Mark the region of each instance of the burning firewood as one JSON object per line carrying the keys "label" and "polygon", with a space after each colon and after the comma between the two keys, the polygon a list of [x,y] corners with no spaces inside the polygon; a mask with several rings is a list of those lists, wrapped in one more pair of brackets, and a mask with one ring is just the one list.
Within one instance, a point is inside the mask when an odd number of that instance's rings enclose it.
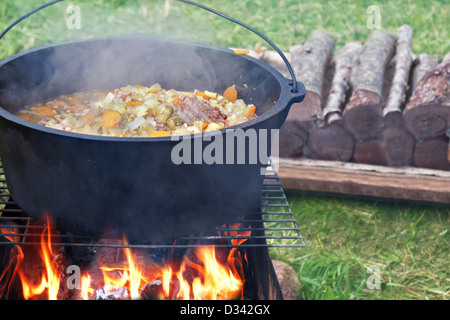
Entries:
{"label": "burning firewood", "polygon": [[110,285],[106,285],[101,288],[97,289],[95,292],[95,300],[128,300],[130,297],[130,295],[127,289],[128,288]]}
{"label": "burning firewood", "polygon": [[386,71],[394,53],[395,45],[395,38],[388,32],[381,30],[374,30],[369,36],[359,57],[358,63],[352,71],[352,77],[355,87],[353,93],[349,102],[346,106],[343,115],[345,125],[355,136],[360,141],[374,138],[380,135],[384,127],[384,120],[382,111],[383,107],[383,91]]}
{"label": "burning firewood", "polygon": [[404,116],[406,125],[419,141],[426,138],[435,138],[444,135],[450,123],[450,51],[438,66],[429,70],[420,81],[417,85],[409,102],[404,111]]}
{"label": "burning firewood", "polygon": [[303,102],[292,105],[286,121],[280,131],[280,148],[279,153],[281,157],[299,157],[303,155],[303,150],[306,144],[308,136],[308,131],[314,128],[314,122],[322,117],[322,100],[324,77],[328,67],[334,45],[334,38],[329,34],[321,30],[317,30],[312,32],[306,42],[301,46],[296,46],[291,48],[290,53],[293,69],[299,81],[305,85],[307,91],[306,96]]}
{"label": "burning firewood", "polygon": [[386,164],[390,166],[400,166],[411,165],[412,161],[415,143],[414,137],[404,125],[403,116],[403,109],[405,104],[408,84],[411,71],[411,67],[415,58],[411,48],[413,31],[409,25],[403,25],[398,30],[398,34],[396,46],[396,54],[395,71],[390,90],[388,99],[383,111],[386,127],[383,131],[382,138],[384,144],[386,155]]}
{"label": "burning firewood", "polygon": [[159,280],[155,280],[150,283],[148,283],[142,288],[141,295],[144,300],[160,300],[164,299],[163,281]]}
{"label": "burning firewood", "polygon": [[322,117],[324,121],[324,126],[315,128],[311,130],[307,145],[310,156],[322,160],[349,161],[353,155],[355,143],[355,139],[352,133],[343,125],[342,116],[342,110],[347,96],[350,91],[350,77],[352,69],[362,48],[362,44],[358,42],[348,42],[340,51],[335,60],[335,73],[332,80],[331,88],[326,105],[322,112]]}

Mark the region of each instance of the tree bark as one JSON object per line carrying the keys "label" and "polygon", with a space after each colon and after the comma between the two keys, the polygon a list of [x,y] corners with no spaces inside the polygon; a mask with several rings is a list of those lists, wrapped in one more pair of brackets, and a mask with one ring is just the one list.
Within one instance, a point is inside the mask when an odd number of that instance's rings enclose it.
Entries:
{"label": "tree bark", "polygon": [[428,138],[435,138],[444,135],[450,123],[450,51],[440,64],[426,73],[417,85],[409,102],[404,111],[404,117],[405,123],[408,128],[414,135],[418,141]]}
{"label": "tree bark", "polygon": [[395,38],[388,32],[381,30],[374,30],[370,35],[359,57],[358,65],[352,71],[352,77],[355,82],[355,88],[351,98],[344,111],[343,116],[345,125],[355,136],[358,140],[369,139],[379,136],[384,128],[384,120],[382,111],[383,107],[383,90],[386,70],[394,53],[395,46]]}
{"label": "tree bark", "polygon": [[281,157],[299,157],[303,155],[303,151],[308,137],[308,131],[314,128],[314,122],[321,118],[322,110],[322,100],[324,76],[331,57],[334,44],[334,38],[329,34],[321,30],[317,30],[312,32],[306,42],[301,46],[292,47],[290,53],[292,66],[298,81],[302,82],[306,87],[307,93],[303,102],[292,105],[291,109],[285,123],[280,131],[280,148],[279,153]]}
{"label": "tree bark", "polygon": [[342,119],[342,109],[350,91],[350,79],[351,73],[357,61],[359,55],[363,47],[360,42],[349,42],[341,49],[335,60],[335,74],[332,81],[330,93],[328,97],[327,102],[322,114],[327,123],[331,123]]}
{"label": "tree bark", "polygon": [[342,122],[342,109],[350,91],[350,85],[349,81],[352,69],[362,48],[362,44],[358,42],[348,42],[340,51],[335,60],[335,73],[332,79],[330,92],[328,96],[326,105],[322,112],[322,117],[324,121],[324,126],[315,128],[310,131],[310,135],[307,146],[309,157],[314,159],[341,161],[346,162],[352,158],[355,145],[355,139],[353,135],[349,130],[345,128]]}
{"label": "tree bark", "polygon": [[410,93],[408,97],[408,103],[411,98],[412,94],[416,88],[418,83],[420,82],[426,73],[428,71],[436,67],[439,63],[439,59],[435,56],[425,53],[417,55],[415,63],[413,67],[412,73],[410,81]]}
{"label": "tree bark", "polygon": [[384,116],[387,117],[392,113],[402,114],[405,101],[411,67],[414,59],[414,55],[411,48],[413,32],[412,28],[408,25],[403,25],[398,30],[396,48],[396,55],[395,72],[389,94],[388,100],[383,110]]}

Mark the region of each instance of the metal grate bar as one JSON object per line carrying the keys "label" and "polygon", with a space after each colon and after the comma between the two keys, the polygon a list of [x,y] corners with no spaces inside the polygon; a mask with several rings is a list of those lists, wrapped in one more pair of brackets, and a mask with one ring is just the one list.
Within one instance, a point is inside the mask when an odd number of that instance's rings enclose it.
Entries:
{"label": "metal grate bar", "polygon": [[[271,162],[266,169],[261,192],[261,212],[250,214],[243,219],[230,222],[216,228],[217,235],[195,236],[177,239],[173,244],[147,243],[117,244],[117,240],[97,242],[93,237],[68,234],[51,234],[52,244],[58,246],[122,248],[147,249],[183,249],[195,247],[207,247],[213,245],[217,247],[233,247],[246,248],[267,247],[282,248],[301,247],[305,246],[303,239],[284,192],[282,188],[277,174]],[[24,210],[20,209],[9,195],[5,178],[0,180],[0,230],[0,245],[39,245],[40,237],[47,227],[45,223],[38,222],[29,217]],[[239,224],[237,228],[229,227]]]}

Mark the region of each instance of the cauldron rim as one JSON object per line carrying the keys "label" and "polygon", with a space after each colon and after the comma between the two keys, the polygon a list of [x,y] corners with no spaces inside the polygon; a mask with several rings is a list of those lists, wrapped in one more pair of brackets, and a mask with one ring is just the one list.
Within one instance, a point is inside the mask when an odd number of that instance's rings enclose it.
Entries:
{"label": "cauldron rim", "polygon": [[[181,44],[194,46],[217,51],[236,56],[236,59],[245,59],[268,71],[278,82],[280,89],[280,96],[274,105],[254,119],[237,125],[210,132],[209,134],[223,134],[228,130],[248,129],[268,119],[281,112],[284,108],[289,107],[294,102],[300,102],[304,96],[304,85],[300,87],[299,92],[291,92],[292,84],[290,79],[286,79],[278,70],[266,63],[248,55],[237,54],[231,49],[213,45],[183,40],[166,38],[159,35],[140,33],[119,36],[68,41],[41,46],[24,51],[0,61],[0,69],[5,65],[24,56],[47,49],[76,44],[81,44],[90,42],[110,40],[114,41],[118,41],[132,37],[145,37],[159,41],[171,42],[175,44]],[[89,140],[111,142],[142,142],[171,141],[174,137],[116,137],[84,134],[65,131],[47,127],[25,120],[17,116],[0,106],[0,116],[19,125],[23,126],[46,133],[75,138]],[[207,133],[198,133],[200,134],[184,135],[178,138],[192,137],[191,138],[201,137]]]}

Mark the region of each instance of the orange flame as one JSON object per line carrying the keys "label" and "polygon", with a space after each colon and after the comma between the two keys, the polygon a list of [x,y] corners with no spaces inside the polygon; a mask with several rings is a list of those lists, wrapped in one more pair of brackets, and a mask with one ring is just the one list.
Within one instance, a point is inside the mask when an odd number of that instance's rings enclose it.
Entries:
{"label": "orange flame", "polygon": [[[136,262],[136,255],[132,252],[130,248],[124,248],[124,252],[127,259],[128,266],[118,267],[111,267],[103,266],[99,268],[103,271],[104,283],[105,287],[127,287],[130,294],[131,299],[141,299],[140,293],[144,285],[149,282],[147,278],[143,275],[142,268]],[[115,271],[115,275],[120,274],[123,276],[117,277],[108,273],[112,272]],[[123,241],[124,245],[128,245],[128,240],[124,237]]]}
{"label": "orange flame", "polygon": [[[161,299],[177,299],[181,300],[200,299],[214,300],[219,299],[243,299],[244,281],[243,262],[247,258],[241,256],[241,252],[237,247],[227,251],[219,251],[214,247],[201,247],[192,251],[190,255],[183,258],[179,265],[169,265],[164,267],[143,265],[139,263],[136,253],[129,248],[123,248],[126,263],[119,265],[100,266],[103,276],[103,290],[123,289],[126,293],[123,298],[136,299],[142,299],[145,286],[156,280],[160,283],[161,289],[157,296],[150,298]],[[40,299],[57,300],[61,287],[61,272],[55,262],[55,256],[51,238],[51,231],[49,219],[47,217],[47,226],[41,235],[39,252],[43,268],[41,273],[39,282],[35,283],[27,277],[25,270],[24,255],[20,247],[16,246],[15,262],[16,266],[12,273],[13,262],[10,263],[8,275],[17,273],[21,281],[24,299]],[[78,298],[88,300],[92,297],[98,288],[92,287],[100,284],[94,284],[90,274],[86,273],[82,275]],[[231,240],[232,245],[239,245],[246,241],[245,237],[249,236],[250,232],[230,231],[230,235],[245,238]],[[6,277],[6,270],[0,276],[0,298],[5,288],[1,286],[1,280]],[[127,240],[124,236],[123,241],[124,245],[129,245]],[[239,224],[230,226],[232,228],[239,228]],[[11,241],[18,239],[11,237]]]}
{"label": "orange flame", "polygon": [[47,296],[48,300],[58,300],[58,294],[60,285],[61,275],[57,270],[54,260],[54,254],[51,239],[51,230],[49,220],[47,217],[47,226],[44,230],[41,236],[41,246],[40,255],[46,272],[42,275],[40,283],[34,284],[28,279],[23,269],[19,269],[19,277],[21,278],[23,290],[23,294],[25,301],[42,294],[47,290]]}
{"label": "orange flame", "polygon": [[19,231],[19,229],[18,228],[14,228],[4,227],[5,228],[0,228],[0,233],[5,234],[12,234],[9,236],[4,235],[5,238],[12,242],[19,242],[21,237],[13,234],[17,234]]}
{"label": "orange flame", "polygon": [[91,281],[91,277],[88,273],[87,275],[83,275],[81,278],[81,296],[83,300],[89,300],[89,298],[94,292],[94,291],[91,287],[90,289]]}
{"label": "orange flame", "polygon": [[[8,256],[13,258],[8,259],[7,263],[3,270],[1,271],[0,276],[0,298],[8,295],[12,281],[9,279],[13,279],[17,273],[17,267],[22,261],[24,256],[22,251],[19,246],[15,245],[10,251]],[[19,232],[18,228],[10,227],[4,227],[0,229],[0,233],[3,233],[4,238],[12,242],[19,242],[21,237],[13,235]],[[5,234],[11,234],[8,236]]]}
{"label": "orange flame", "polygon": [[[197,264],[187,259],[184,262],[191,268],[198,271],[199,276],[194,278],[192,282],[192,295],[194,300],[216,300],[220,299],[227,300],[241,298],[243,297],[243,281],[240,277],[240,275],[233,272],[231,265],[234,265],[235,260],[230,256],[234,251],[233,249],[228,257],[228,267],[217,262],[216,255],[216,251],[214,247],[208,247],[196,249],[196,254],[201,263]],[[183,292],[182,299],[187,300],[192,297]],[[182,272],[180,276],[182,278]]]}

